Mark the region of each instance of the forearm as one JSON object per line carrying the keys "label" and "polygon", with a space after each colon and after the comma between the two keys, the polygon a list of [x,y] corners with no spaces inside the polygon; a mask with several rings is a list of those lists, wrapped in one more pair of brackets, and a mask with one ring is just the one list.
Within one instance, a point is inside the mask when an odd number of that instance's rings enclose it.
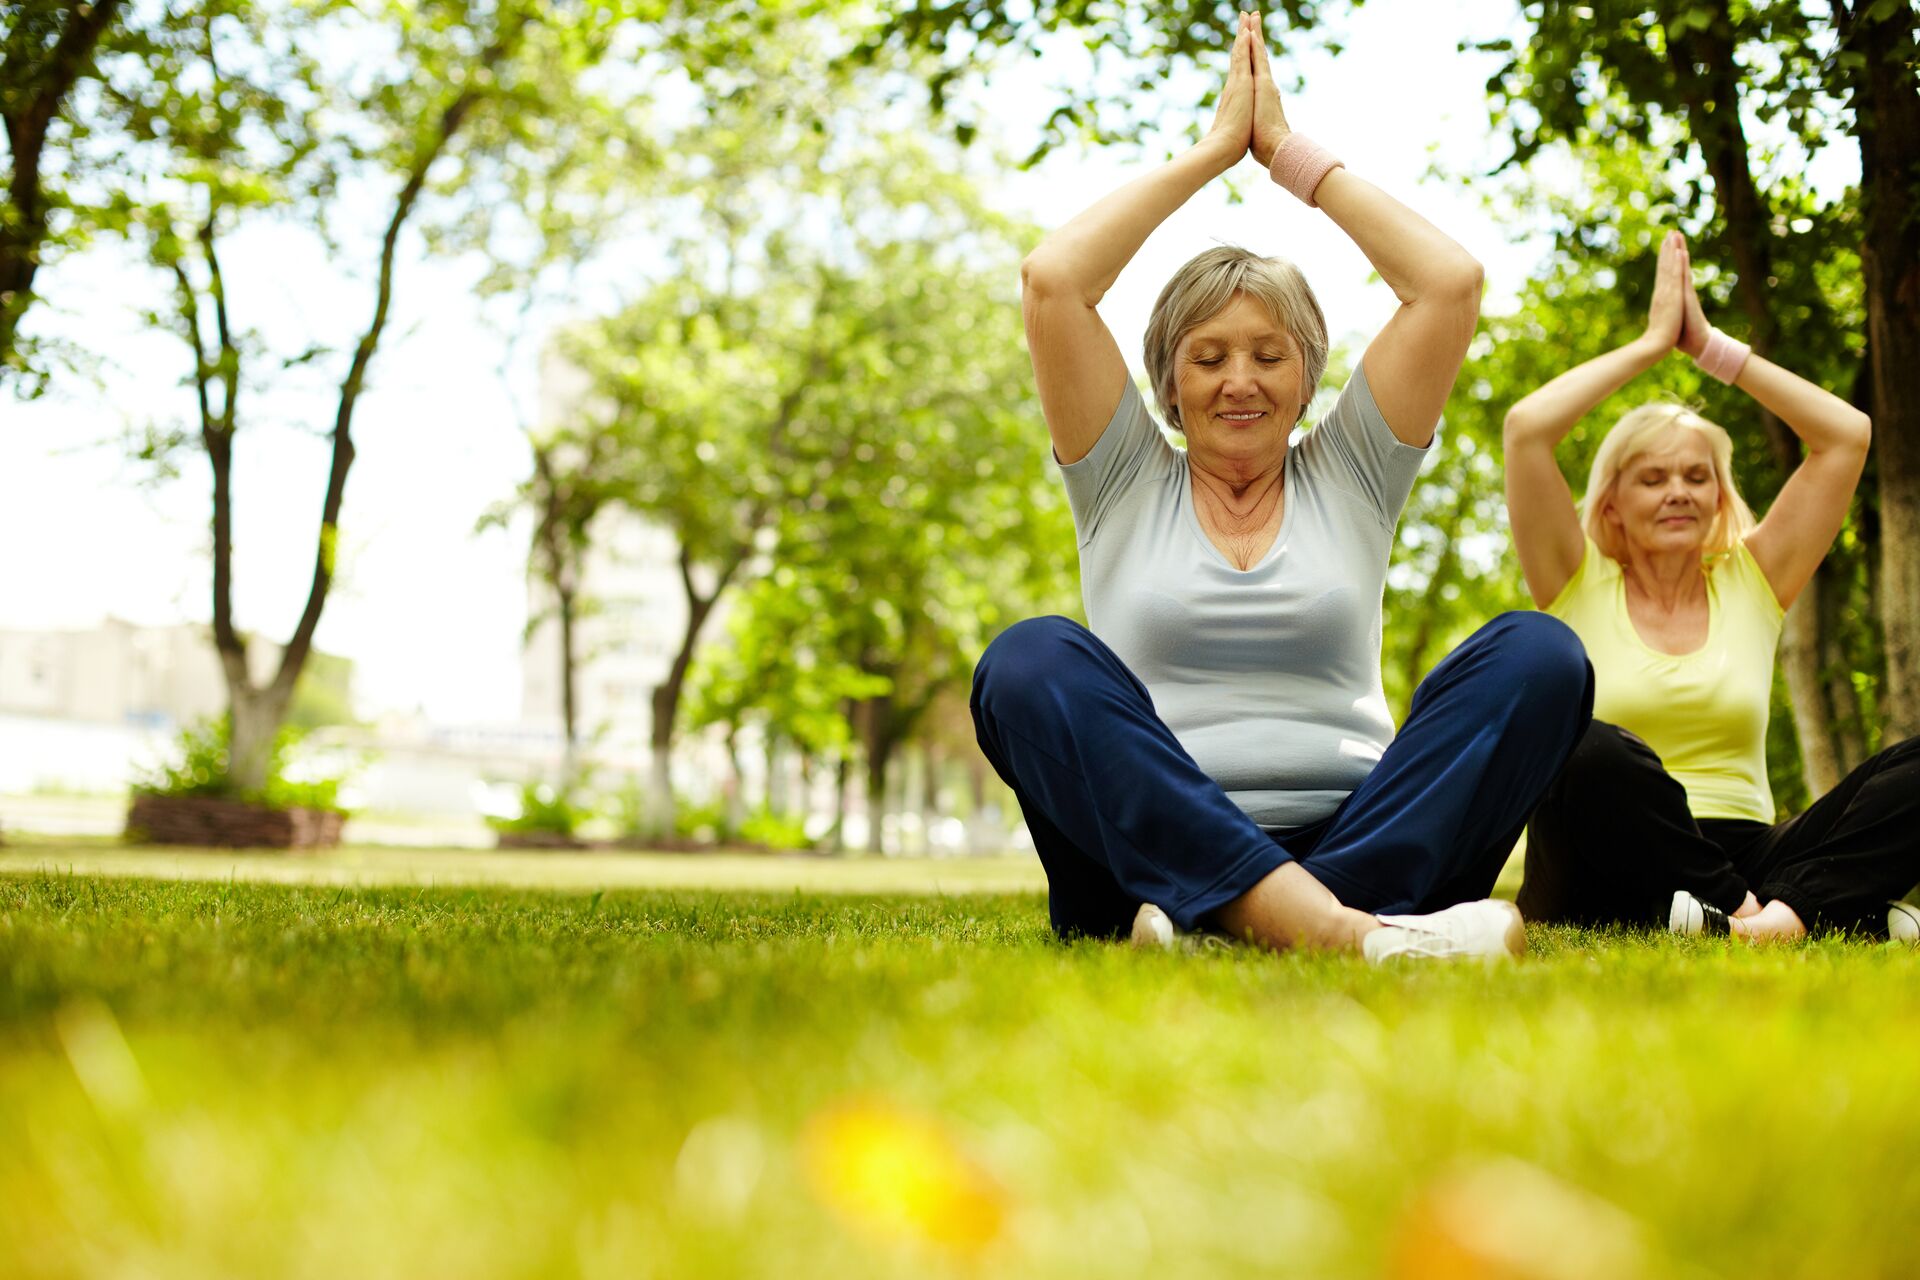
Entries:
{"label": "forearm", "polygon": [[1872,426],[1867,415],[1825,389],[1757,355],[1749,355],[1733,383],[1788,425],[1812,454],[1836,450],[1867,452]]}
{"label": "forearm", "polygon": [[1027,290],[1076,294],[1088,307],[1097,304],[1153,231],[1202,187],[1231,168],[1240,159],[1210,137],[1144,176],[1116,190],[1046,237],[1023,262],[1022,279]]}
{"label": "forearm", "polygon": [[1506,416],[1505,434],[1509,440],[1537,441],[1555,447],[1579,419],[1632,379],[1654,366],[1670,349],[1644,336],[1562,373],[1514,404]]}
{"label": "forearm", "polygon": [[1482,277],[1481,265],[1465,248],[1406,205],[1342,167],[1329,172],[1314,191],[1313,198],[1360,249],[1403,304],[1437,296],[1470,297],[1477,309]]}

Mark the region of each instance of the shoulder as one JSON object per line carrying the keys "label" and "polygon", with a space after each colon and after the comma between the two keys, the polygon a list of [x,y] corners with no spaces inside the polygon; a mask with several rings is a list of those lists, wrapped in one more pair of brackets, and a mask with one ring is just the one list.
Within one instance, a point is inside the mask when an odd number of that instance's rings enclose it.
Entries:
{"label": "shoulder", "polygon": [[1583,537],[1583,548],[1580,561],[1574,572],[1545,611],[1563,619],[1584,603],[1603,597],[1621,576],[1621,566],[1589,537]]}
{"label": "shoulder", "polygon": [[1713,570],[1716,582],[1724,593],[1733,592],[1751,600],[1774,622],[1784,618],[1784,611],[1772,586],[1749,546],[1747,539],[1742,539],[1727,553],[1717,558]]}

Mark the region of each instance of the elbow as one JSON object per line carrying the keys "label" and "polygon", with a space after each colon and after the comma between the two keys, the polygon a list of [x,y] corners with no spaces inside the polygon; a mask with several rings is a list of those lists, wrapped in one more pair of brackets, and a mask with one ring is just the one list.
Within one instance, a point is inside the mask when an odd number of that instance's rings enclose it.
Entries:
{"label": "elbow", "polygon": [[1524,401],[1510,409],[1504,417],[1502,430],[1503,446],[1510,451],[1517,443],[1522,444],[1539,434],[1536,422],[1525,410]]}
{"label": "elbow", "polygon": [[1449,272],[1449,291],[1471,298],[1477,307],[1484,288],[1485,271],[1482,262],[1462,250]]}
{"label": "elbow", "polygon": [[1484,288],[1484,267],[1476,258],[1462,250],[1446,267],[1437,280],[1435,292],[1452,303],[1470,311],[1477,317]]}
{"label": "elbow", "polygon": [[1091,308],[1097,304],[1098,296],[1090,296],[1083,282],[1079,280],[1055,258],[1047,253],[1044,245],[1024,258],[1021,268],[1021,288],[1023,312],[1030,316],[1039,308],[1054,308],[1066,303]]}
{"label": "elbow", "polygon": [[1872,439],[1872,420],[1865,412],[1857,412],[1854,420],[1850,425],[1850,436],[1859,452],[1864,455],[1868,452]]}
{"label": "elbow", "polygon": [[1039,301],[1058,296],[1067,289],[1064,274],[1042,245],[1026,256],[1021,265],[1021,278],[1022,298],[1030,305]]}

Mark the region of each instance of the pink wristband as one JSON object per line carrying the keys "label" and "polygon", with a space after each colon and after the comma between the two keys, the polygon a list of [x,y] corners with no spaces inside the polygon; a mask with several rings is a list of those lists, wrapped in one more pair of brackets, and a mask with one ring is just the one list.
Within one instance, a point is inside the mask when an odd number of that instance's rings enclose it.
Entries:
{"label": "pink wristband", "polygon": [[1270,167],[1272,179],[1310,207],[1319,207],[1314,198],[1315,189],[1332,169],[1345,166],[1342,161],[1301,133],[1291,131],[1275,150]]}
{"label": "pink wristband", "polygon": [[1731,338],[1716,328],[1710,328],[1708,338],[1702,353],[1694,359],[1698,367],[1717,380],[1729,384],[1733,383],[1746,362],[1751,352],[1750,345]]}

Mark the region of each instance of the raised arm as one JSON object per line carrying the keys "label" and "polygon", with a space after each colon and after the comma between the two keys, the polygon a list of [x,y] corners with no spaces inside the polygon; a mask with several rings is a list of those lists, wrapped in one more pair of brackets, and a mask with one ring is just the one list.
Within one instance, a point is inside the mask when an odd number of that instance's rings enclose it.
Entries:
{"label": "raised arm", "polygon": [[1510,527],[1525,581],[1538,607],[1550,605],[1579,568],[1584,551],[1584,536],[1571,493],[1553,453],[1573,425],[1602,401],[1671,352],[1682,331],[1686,285],[1684,242],[1677,232],[1669,232],[1660,249],[1654,293],[1645,333],[1628,344],[1568,370],[1514,404],[1504,420],[1505,485]]}
{"label": "raised arm", "polygon": [[[1760,356],[1748,355],[1732,382],[1784,422],[1804,444],[1807,454],[1785,483],[1767,513],[1745,542],[1783,609],[1791,607],[1830,548],[1841,527],[1863,470],[1872,434],[1869,416],[1831,393]],[[1690,282],[1690,263],[1683,246],[1682,257],[1689,267],[1679,347],[1698,361],[1713,333]]]}
{"label": "raised arm", "polygon": [[1210,131],[1198,145],[1104,198],[1047,237],[1025,260],[1022,267],[1023,318],[1041,404],[1057,458],[1063,463],[1077,462],[1092,450],[1121,400],[1128,374],[1123,355],[1095,307],[1153,230],[1205,184],[1233,167],[1247,151],[1252,122],[1251,37],[1244,19],[1232,49],[1229,75]]}
{"label": "raised arm", "polygon": [[[1368,385],[1387,424],[1401,441],[1424,448],[1430,442],[1477,325],[1483,275],[1481,264],[1460,245],[1399,201],[1341,167],[1328,172],[1311,194],[1314,200],[1353,241],[1400,300],[1401,306],[1368,347],[1363,359]],[[1290,132],[1256,24],[1255,61],[1255,117],[1252,149],[1256,160],[1267,167]]]}

